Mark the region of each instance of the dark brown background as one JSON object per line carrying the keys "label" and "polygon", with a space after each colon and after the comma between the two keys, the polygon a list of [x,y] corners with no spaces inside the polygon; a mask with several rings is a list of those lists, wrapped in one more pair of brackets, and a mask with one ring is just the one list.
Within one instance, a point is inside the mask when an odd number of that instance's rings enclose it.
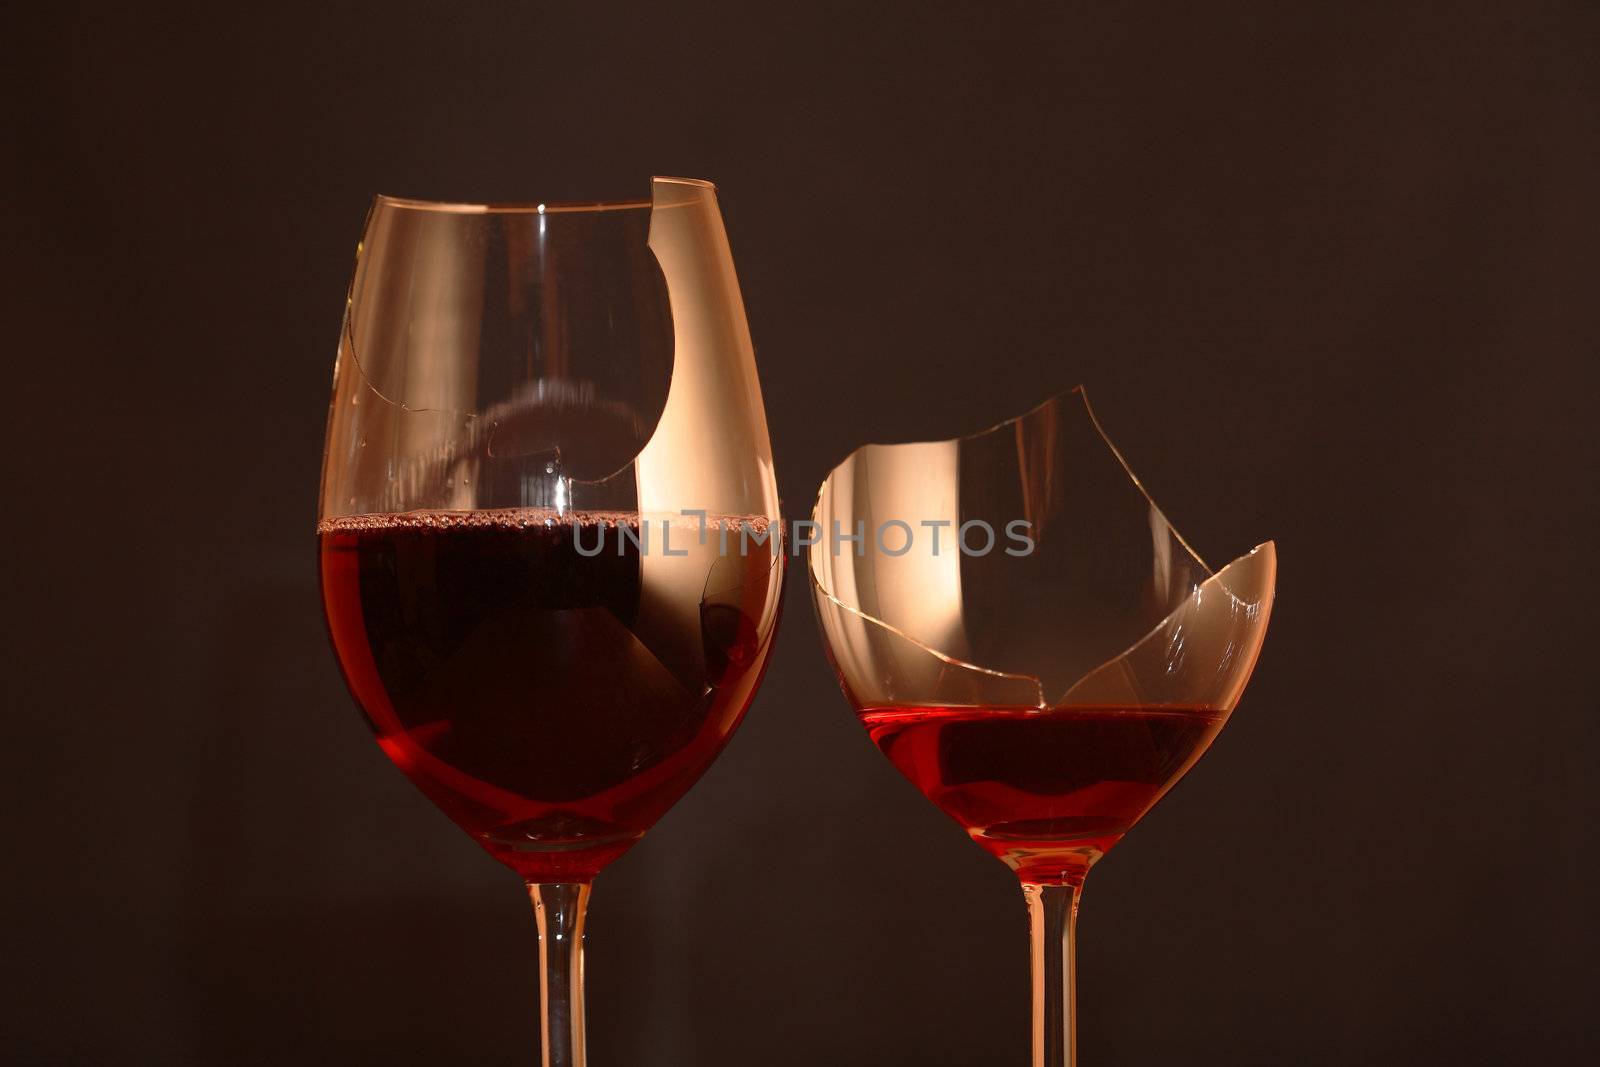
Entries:
{"label": "dark brown background", "polygon": [[[1594,448],[1600,7],[1574,3],[877,5],[850,5],[320,4],[53,7],[9,27],[6,327],[7,758],[7,1061],[25,1064],[528,1064],[534,1055],[534,929],[519,887],[389,768],[348,701],[326,643],[314,588],[312,528],[329,373],[353,249],[370,195],[547,199],[640,194],[651,172],[716,178],[752,322],[787,513],[803,515],[824,472],[857,442],[941,437],[988,424],[1078,381],[1177,526],[1214,561],[1275,536],[1283,561],[1278,609],[1259,672],[1233,724],[1194,775],[1089,882],[1081,955],[1084,1060],[1092,1064],[1570,1063],[1594,1054]],[[775,664],[741,734],[696,790],[598,883],[589,938],[595,1064],[1021,1064],[1027,1055],[1025,914],[1008,872],[972,847],[873,752],[829,676],[797,571]]]}

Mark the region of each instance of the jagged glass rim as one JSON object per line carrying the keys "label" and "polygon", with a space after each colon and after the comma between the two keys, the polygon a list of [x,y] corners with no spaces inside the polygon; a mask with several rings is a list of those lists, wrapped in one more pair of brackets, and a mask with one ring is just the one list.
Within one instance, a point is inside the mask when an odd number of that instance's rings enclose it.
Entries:
{"label": "jagged glass rim", "polygon": [[[1235,604],[1246,605],[1222,580],[1233,567],[1270,548],[1275,554],[1275,541],[1263,542],[1214,571],[1169,520],[1112,441],[1095,414],[1083,384],[1052,395],[1021,414],[1009,417],[978,431],[943,439],[886,443],[870,442],[856,447],[829,471],[820,486],[810,515],[815,525],[823,499],[834,476],[869,449],[914,447],[974,441],[1011,428],[1051,406],[1064,403],[1068,397],[1077,397],[1097,434],[1131,481],[1171,533],[1207,575],[1182,602],[1124,649],[1084,673],[1064,689],[1060,701],[1065,701],[1080,684],[1128,655],[1171,624],[1172,620],[1210,588],[1220,588]],[[1044,710],[1056,706],[1045,699],[1042,679],[1035,675],[1001,671],[964,660],[915,638],[896,626],[845,602],[824,586],[816,571],[814,551],[807,553],[807,568],[814,593],[843,611],[885,631],[949,665],[993,677],[1032,684],[1039,696],[1037,708]]]}

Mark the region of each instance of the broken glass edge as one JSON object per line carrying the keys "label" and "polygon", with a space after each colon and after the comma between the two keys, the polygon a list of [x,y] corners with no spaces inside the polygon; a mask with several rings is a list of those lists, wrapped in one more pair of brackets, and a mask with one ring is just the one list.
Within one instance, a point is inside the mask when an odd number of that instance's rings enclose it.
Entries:
{"label": "broken glass edge", "polygon": [[[1086,672],[1064,690],[1060,698],[1051,707],[1067,706],[1074,692],[1089,680],[1127,660],[1147,644],[1173,627],[1174,620],[1204,598],[1211,586],[1225,593],[1231,602],[1250,616],[1264,607],[1269,617],[1258,628],[1263,634],[1269,620],[1276,587],[1276,541],[1268,540],[1237,557],[1194,588],[1188,597],[1124,650]],[[1263,552],[1272,570],[1260,600],[1244,601],[1225,581],[1229,571],[1246,564]]]}
{"label": "broken glass edge", "polygon": [[[1059,703],[1064,703],[1081,683],[1125,658],[1169,626],[1174,618],[1183,612],[1229,569],[1266,548],[1275,553],[1274,541],[1265,542],[1215,572],[1169,520],[1105,430],[1094,411],[1082,384],[1052,395],[1026,411],[979,430],[949,438],[908,442],[870,442],[856,447],[828,472],[819,489],[811,513],[812,524],[818,523],[818,514],[837,472],[853,464],[868,449],[894,449],[973,441],[1002,432],[1009,432],[1028,419],[1074,396],[1080,400],[1092,427],[1132,483],[1172,535],[1208,577],[1145,634],[1116,655],[1081,676],[1065,689]],[[913,637],[892,624],[840,599],[824,584],[814,564],[814,551],[808,554],[807,567],[814,593],[847,614],[853,615],[949,665],[992,677],[1032,683],[1039,693],[1038,707],[1042,710],[1057,706],[1045,703],[1042,680],[1038,676],[1000,671],[958,658]],[[1224,585],[1218,584],[1237,603],[1244,604]]]}

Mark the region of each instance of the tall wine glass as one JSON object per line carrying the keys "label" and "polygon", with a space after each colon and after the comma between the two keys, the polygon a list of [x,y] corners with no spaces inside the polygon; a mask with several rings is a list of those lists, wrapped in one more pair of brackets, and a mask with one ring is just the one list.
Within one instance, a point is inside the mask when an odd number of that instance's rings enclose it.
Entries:
{"label": "tall wine glass", "polygon": [[1198,759],[1234,709],[1256,661],[1270,613],[1277,561],[1270,542],[1214,573],[1172,529],[1102,432],[1080,388],[986,432],[945,442],[863,446],[830,473],[820,490],[807,540],[814,598],[825,642],[845,693],[877,746],[908,779],[1020,878],[1031,917],[1033,964],[1033,1062],[1036,1067],[1065,1067],[1075,1062],[1073,942],[1079,896],[1086,874]]}
{"label": "tall wine glass", "polygon": [[324,612],[343,675],[385,753],[451,820],[526,882],[536,911],[542,969],[541,1034],[545,1067],[579,1067],[585,1062],[582,951],[585,905],[594,875],[633,845],[703,772],[739,723],[761,680],[778,616],[782,569],[780,517],[763,406],[743,307],[712,185],[694,180],[655,178],[649,199],[623,203],[471,205],[378,198],[365,224],[340,341],[326,441],[318,531]]}

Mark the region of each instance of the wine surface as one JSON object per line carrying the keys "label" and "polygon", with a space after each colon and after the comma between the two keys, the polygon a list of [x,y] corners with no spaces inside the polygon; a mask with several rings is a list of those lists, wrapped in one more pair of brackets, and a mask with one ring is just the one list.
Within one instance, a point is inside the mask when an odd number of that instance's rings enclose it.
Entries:
{"label": "wine surface", "polygon": [[390,759],[456,823],[529,882],[586,881],[633,844],[704,771],[741,719],[765,669],[781,591],[781,548],[773,542],[739,553],[739,523],[764,531],[766,518],[722,519],[732,548],[719,552],[719,520],[708,518],[706,544],[699,543],[694,526],[673,523],[671,554],[663,553],[658,524],[643,532],[638,516],[517,510],[361,516],[325,521],[319,526],[321,588],[330,634],[348,685]]}
{"label": "wine surface", "polygon": [[965,827],[976,842],[1012,867],[1024,881],[1046,884],[1080,880],[1094,862],[1110,849],[1194,763],[1221,727],[1226,715],[1214,710],[1178,707],[1063,707],[1058,709],[955,707],[883,707],[863,709],[861,717],[876,745],[931,801]]}

